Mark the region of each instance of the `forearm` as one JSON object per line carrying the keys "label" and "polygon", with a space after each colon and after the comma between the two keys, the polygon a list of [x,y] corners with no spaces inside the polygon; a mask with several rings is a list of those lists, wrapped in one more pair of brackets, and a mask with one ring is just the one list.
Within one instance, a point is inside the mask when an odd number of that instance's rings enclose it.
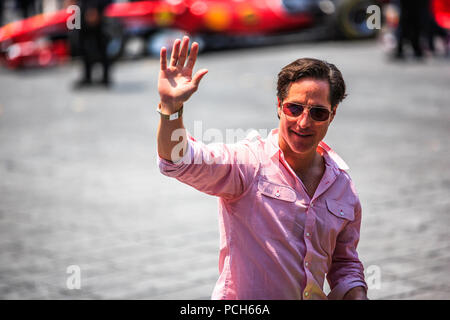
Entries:
{"label": "forearm", "polygon": [[[165,118],[161,117],[160,118],[157,131],[157,143],[158,155],[162,158],[170,161],[175,162],[183,157],[186,151],[187,147],[187,137],[185,128],[183,122],[182,116],[175,120],[163,119]],[[167,108],[162,108],[163,112]]]}

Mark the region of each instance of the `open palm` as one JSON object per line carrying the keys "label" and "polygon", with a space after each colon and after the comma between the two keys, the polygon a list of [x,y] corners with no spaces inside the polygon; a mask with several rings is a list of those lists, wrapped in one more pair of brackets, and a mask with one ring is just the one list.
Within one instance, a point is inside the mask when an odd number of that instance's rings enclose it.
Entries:
{"label": "open palm", "polygon": [[190,53],[188,58],[189,38],[185,36],[182,41],[178,39],[174,42],[170,62],[167,66],[167,49],[162,47],[160,57],[160,70],[158,82],[158,90],[160,95],[162,112],[172,113],[179,109],[190,97],[198,88],[200,81],[208,71],[205,69],[200,69],[193,77],[192,75],[198,52],[198,44],[194,42],[191,47]]}

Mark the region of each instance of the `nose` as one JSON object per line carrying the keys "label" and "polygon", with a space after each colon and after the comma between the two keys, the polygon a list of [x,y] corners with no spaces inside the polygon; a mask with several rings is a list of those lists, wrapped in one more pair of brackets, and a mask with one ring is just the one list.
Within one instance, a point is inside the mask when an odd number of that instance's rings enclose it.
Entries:
{"label": "nose", "polygon": [[311,124],[312,119],[310,117],[308,108],[306,108],[302,111],[304,112],[298,117],[297,122],[300,128],[306,128],[310,126]]}

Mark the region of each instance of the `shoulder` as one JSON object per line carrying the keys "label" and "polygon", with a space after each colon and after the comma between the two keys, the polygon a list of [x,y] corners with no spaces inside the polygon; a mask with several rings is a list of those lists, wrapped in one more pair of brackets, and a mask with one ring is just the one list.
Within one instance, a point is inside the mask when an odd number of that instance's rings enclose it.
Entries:
{"label": "shoulder", "polygon": [[350,175],[347,170],[338,169],[338,178],[341,182],[341,185],[357,197],[358,195],[358,191],[357,193],[356,187]]}
{"label": "shoulder", "polygon": [[245,133],[245,137],[236,142],[232,143],[225,143],[225,146],[231,150],[235,150],[237,152],[248,152],[258,158],[258,154],[262,153],[267,142],[261,135],[258,131],[254,130],[250,130]]}

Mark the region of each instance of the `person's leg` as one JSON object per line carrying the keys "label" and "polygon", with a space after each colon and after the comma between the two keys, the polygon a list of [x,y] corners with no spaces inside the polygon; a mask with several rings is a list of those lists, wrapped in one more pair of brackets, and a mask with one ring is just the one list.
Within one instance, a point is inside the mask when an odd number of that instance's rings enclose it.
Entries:
{"label": "person's leg", "polygon": [[88,85],[92,83],[92,68],[93,62],[91,56],[89,52],[90,40],[89,34],[85,32],[80,32],[80,53],[82,61],[82,77],[76,85],[81,86]]}
{"label": "person's leg", "polygon": [[24,14],[27,18],[33,16],[35,12],[34,11],[34,1],[30,0],[24,0]]}
{"label": "person's leg", "polygon": [[82,81],[83,83],[90,84],[92,81],[92,63],[88,55],[84,55],[83,58],[83,67],[84,65],[83,72],[84,70]]}
{"label": "person's leg", "polygon": [[436,53],[435,52],[434,35],[434,33],[430,28],[427,33],[427,41],[428,47],[432,54]]}
{"label": "person's leg", "polygon": [[404,56],[403,47],[404,39],[403,34],[401,29],[399,28],[397,31],[397,39],[396,56],[398,58],[403,58]]}
{"label": "person's leg", "polygon": [[396,55],[394,55],[398,58],[402,58],[404,57],[403,48],[404,42],[405,22],[403,12],[400,12],[400,16],[399,23],[395,32],[396,36],[397,44],[396,51]]}
{"label": "person's leg", "polygon": [[415,57],[423,57],[423,50],[421,42],[421,37],[425,35],[425,23],[426,18],[425,17],[426,13],[425,8],[425,0],[415,2],[411,1],[412,9],[410,21],[411,39],[411,44],[413,48]]}
{"label": "person's leg", "polygon": [[111,62],[109,59],[107,52],[108,40],[106,36],[105,36],[102,28],[99,28],[97,36],[98,41],[100,50],[100,57],[103,70],[103,74],[102,83],[105,85],[110,85],[111,80],[110,77],[110,68]]}
{"label": "person's leg", "polygon": [[419,57],[419,58],[423,56],[423,52],[422,47],[420,41],[420,28],[418,24],[416,23],[410,23],[410,39],[412,47],[413,48],[415,57]]}
{"label": "person's leg", "polygon": [[0,0],[0,26],[3,26],[3,2],[5,1]]}
{"label": "person's leg", "polygon": [[422,8],[420,13],[421,17],[421,31],[423,34],[427,44],[428,49],[434,54],[435,52],[435,48],[434,37],[435,33],[434,28],[434,19],[433,14],[431,11],[431,5],[429,0],[423,0]]}
{"label": "person's leg", "polygon": [[110,85],[111,84],[110,73],[110,64],[107,58],[102,60],[103,72],[103,76],[102,83],[106,85]]}
{"label": "person's leg", "polygon": [[444,54],[447,56],[449,55],[449,50],[450,50],[449,46],[450,42],[450,36],[448,32],[444,28],[440,27],[434,19],[433,20],[433,26],[432,24],[433,30],[433,35],[437,36],[438,38],[442,40],[443,44],[444,44],[445,50]]}
{"label": "person's leg", "polygon": [[20,11],[20,13],[23,19],[27,18],[28,14],[27,13],[27,5],[26,0],[17,0],[16,3],[16,9],[17,7]]}

